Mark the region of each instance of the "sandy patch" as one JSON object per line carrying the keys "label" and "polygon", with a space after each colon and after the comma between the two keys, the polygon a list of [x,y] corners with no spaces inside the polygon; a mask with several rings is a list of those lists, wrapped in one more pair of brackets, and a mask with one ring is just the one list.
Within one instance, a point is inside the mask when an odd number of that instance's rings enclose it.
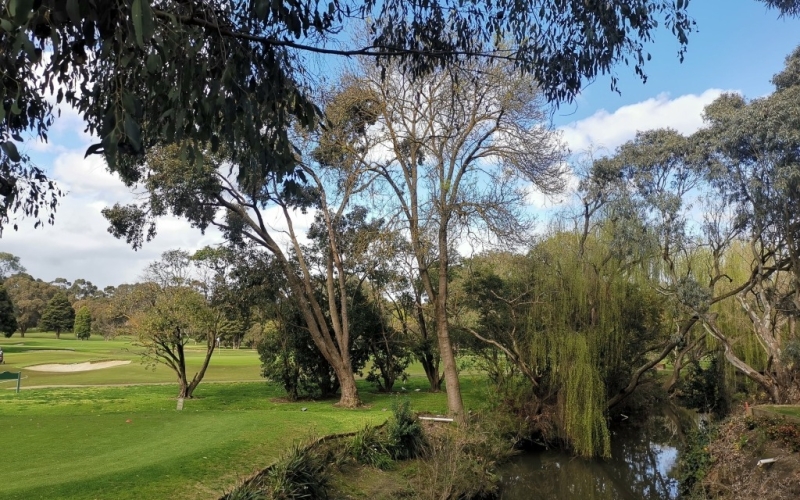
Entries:
{"label": "sandy patch", "polygon": [[70,372],[78,372],[95,370],[130,364],[131,360],[113,360],[115,361],[90,362],[67,364],[45,364],[26,367],[25,369],[34,371],[49,372],[57,372],[61,373]]}

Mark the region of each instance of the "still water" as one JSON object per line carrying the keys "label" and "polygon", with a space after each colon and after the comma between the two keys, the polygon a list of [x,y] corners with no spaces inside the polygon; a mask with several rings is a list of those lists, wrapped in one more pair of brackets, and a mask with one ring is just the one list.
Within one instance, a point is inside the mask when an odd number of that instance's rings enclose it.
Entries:
{"label": "still water", "polygon": [[678,455],[687,423],[693,418],[666,407],[661,414],[649,417],[645,422],[617,424],[612,432],[612,455],[610,459],[587,460],[574,457],[568,453],[552,450],[547,450],[523,453],[499,472],[502,478],[502,500],[552,499],[557,500],[611,500],[674,499],[678,497],[678,486],[676,477]]}

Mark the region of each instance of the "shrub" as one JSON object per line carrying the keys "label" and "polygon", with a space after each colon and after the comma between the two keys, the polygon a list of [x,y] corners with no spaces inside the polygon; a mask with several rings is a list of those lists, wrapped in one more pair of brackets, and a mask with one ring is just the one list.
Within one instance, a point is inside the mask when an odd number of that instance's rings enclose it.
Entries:
{"label": "shrub", "polygon": [[706,427],[702,427],[698,429],[688,433],[686,447],[680,456],[679,469],[679,487],[681,496],[687,498],[691,498],[698,495],[702,496],[697,490],[702,481],[708,472],[712,464],[712,458],[708,450],[708,446],[712,439],[713,430]]}
{"label": "shrub", "polygon": [[499,483],[495,467],[514,453],[510,441],[501,438],[491,429],[487,429],[478,424],[472,424],[462,427],[439,427],[430,435],[424,448],[424,458],[421,462],[418,473],[414,481],[418,498],[434,500],[445,499],[461,499],[496,498],[499,488]]}
{"label": "shrub", "polygon": [[419,422],[411,410],[409,400],[405,399],[401,401],[397,400],[393,403],[393,417],[387,425],[388,445],[388,450],[392,458],[396,460],[402,460],[416,458],[420,453],[425,443],[424,435]]}

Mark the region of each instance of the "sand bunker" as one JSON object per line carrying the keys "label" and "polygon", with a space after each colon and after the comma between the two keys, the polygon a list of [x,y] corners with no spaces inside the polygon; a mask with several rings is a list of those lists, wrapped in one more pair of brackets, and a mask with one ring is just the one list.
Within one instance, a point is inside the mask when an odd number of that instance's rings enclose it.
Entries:
{"label": "sand bunker", "polygon": [[114,360],[110,361],[77,363],[71,364],[45,364],[26,367],[27,370],[46,372],[58,372],[62,373],[67,372],[78,372],[95,370],[130,364],[130,360]]}

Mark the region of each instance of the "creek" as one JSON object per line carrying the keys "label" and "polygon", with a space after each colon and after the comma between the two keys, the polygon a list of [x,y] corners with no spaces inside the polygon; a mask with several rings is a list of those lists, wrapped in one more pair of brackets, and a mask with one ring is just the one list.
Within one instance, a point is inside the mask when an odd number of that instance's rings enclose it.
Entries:
{"label": "creek", "polygon": [[695,425],[695,415],[680,408],[665,407],[638,422],[631,420],[615,423],[612,429],[611,442],[611,457],[607,459],[580,459],[565,451],[550,449],[524,452],[500,470],[503,500],[525,500],[538,498],[551,500],[655,500],[674,499],[678,497],[677,465],[679,452],[687,430]]}

